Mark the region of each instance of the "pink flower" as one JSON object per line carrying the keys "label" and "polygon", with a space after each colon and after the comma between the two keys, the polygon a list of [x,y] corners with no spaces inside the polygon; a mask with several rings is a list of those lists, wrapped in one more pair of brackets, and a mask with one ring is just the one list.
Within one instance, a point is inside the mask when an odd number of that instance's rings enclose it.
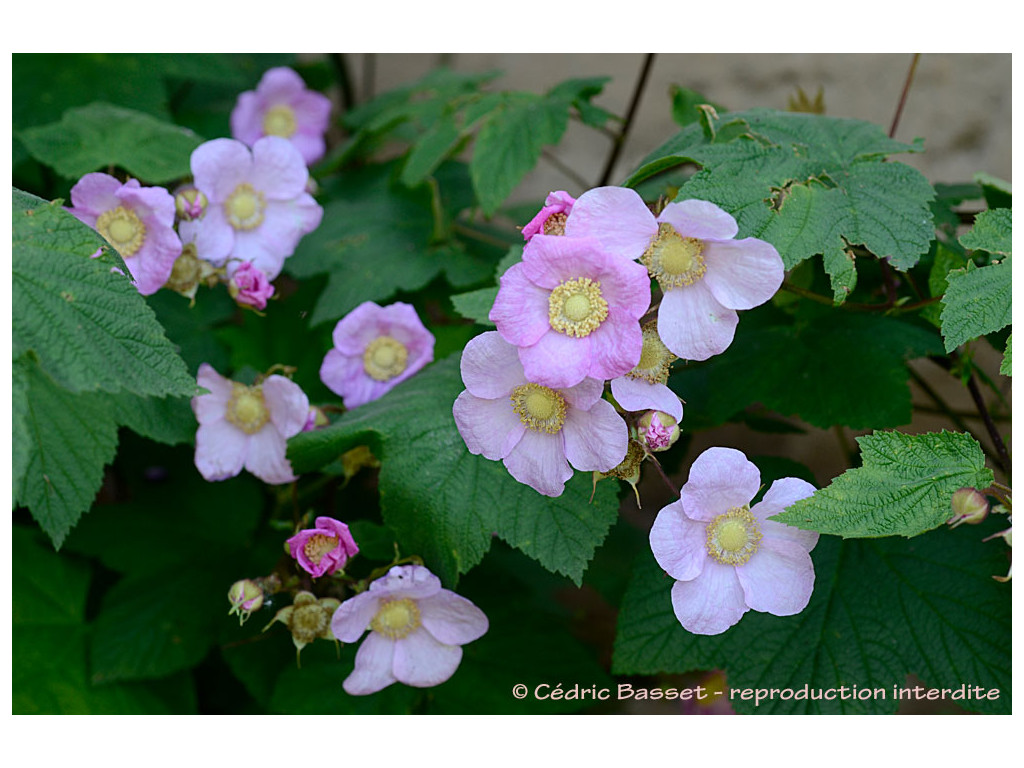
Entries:
{"label": "pink flower", "polygon": [[103,173],[89,173],[82,177],[71,190],[72,207],[68,210],[81,221],[99,232],[121,256],[132,275],[140,294],[149,295],[159,290],[169,278],[175,262],[182,250],[182,243],[173,228],[175,215],[175,200],[167,190],[159,187],[141,187],[137,180],[131,179],[123,184],[115,178]]}
{"label": "pink flower", "polygon": [[315,519],[315,528],[303,530],[286,540],[292,557],[296,559],[301,567],[315,578],[326,574],[328,575],[343,569],[348,559],[358,553],[359,549],[351,534],[347,525],[330,517],[321,516]]}
{"label": "pink flower", "polygon": [[625,459],[628,442],[628,428],[611,404],[602,399],[603,382],[588,378],[569,388],[554,389],[528,381],[515,348],[493,331],[478,335],[466,345],[461,361],[462,378],[467,388],[454,402],[453,413],[457,427],[470,452],[492,460],[501,460],[514,478],[547,496],[558,497],[564,490],[564,483],[574,474],[569,464],[582,471],[609,472]]}
{"label": "pink flower", "polygon": [[280,375],[271,375],[256,385],[248,386],[222,377],[209,365],[204,363],[199,367],[198,384],[210,392],[192,399],[191,404],[200,426],[196,435],[195,465],[206,480],[217,481],[236,476],[243,468],[270,484],[288,483],[296,479],[286,456],[287,439],[301,431],[306,421],[309,408],[308,398],[294,382]]}
{"label": "pink flower", "polygon": [[756,238],[734,239],[739,227],[731,215],[709,201],[692,200],[668,204],[658,217],[654,216],[637,193],[627,188],[601,187],[587,191],[577,201],[565,227],[569,237],[598,237],[605,247],[630,260],[639,258],[664,292],[658,315],[659,331],[668,349],[683,359],[704,360],[723,351],[731,344],[738,321],[736,310],[749,309],[768,301],[780,287],[785,273],[782,259],[772,245]]}
{"label": "pink flower", "polygon": [[422,565],[405,565],[392,567],[387,575],[373,582],[367,591],[345,601],[332,616],[331,629],[338,640],[347,643],[356,642],[368,628],[369,633],[356,654],[354,670],[343,683],[345,691],[354,696],[375,693],[397,681],[413,687],[429,687],[441,684],[453,675],[461,661],[463,645],[479,638],[488,631],[488,618],[471,601],[441,587],[441,581]]}
{"label": "pink flower", "polygon": [[191,163],[195,186],[208,200],[205,216],[195,222],[196,230],[195,242],[199,256],[218,267],[226,265],[230,276],[241,263],[248,262],[261,269],[271,281],[279,274],[286,258],[292,254],[301,237],[318,227],[324,211],[306,191],[308,171],[298,151],[285,139],[271,135],[256,141],[251,151],[243,143],[230,139],[216,139],[200,145],[192,152]]}
{"label": "pink flower", "polygon": [[236,269],[229,282],[229,292],[238,304],[255,307],[258,311],[265,309],[268,299],[274,295],[275,289],[262,271],[249,262],[244,262]]}
{"label": "pink flower", "polygon": [[504,339],[519,348],[519,357],[529,380],[550,387],[572,387],[587,378],[607,380],[629,372],[639,361],[642,348],[642,335],[639,320],[650,306],[650,282],[644,267],[612,255],[597,239],[534,235],[525,247],[523,261],[510,267],[500,279],[500,288],[489,316]]}
{"label": "pink flower", "polygon": [[336,324],[333,334],[334,348],[327,352],[320,370],[320,378],[328,388],[343,398],[347,408],[351,409],[377,399],[433,361],[434,336],[424,327],[412,305],[401,302],[382,307],[368,300],[357,307]]}
{"label": "pink flower", "polygon": [[650,545],[659,564],[676,582],[670,593],[675,614],[684,628],[696,634],[716,635],[736,624],[748,609],[784,616],[800,613],[807,605],[814,586],[814,569],[809,553],[817,543],[818,533],[799,529],[766,519],[814,492],[812,485],[795,477],[776,480],[756,506],[748,506],[760,487],[760,472],[739,450],[716,447],[707,450],[694,461],[679,500],[661,509],[650,532]]}
{"label": "pink flower", "polygon": [[545,204],[529,223],[522,228],[522,233],[525,240],[529,241],[534,234],[557,235],[564,234],[566,221],[576,200],[564,191],[550,192],[546,199]]}
{"label": "pink flower", "polygon": [[279,67],[265,71],[255,91],[241,92],[230,118],[232,136],[251,147],[263,136],[277,136],[288,140],[298,149],[307,166],[320,159],[325,153],[324,135],[328,128],[331,105],[330,99],[318,92],[307,89],[301,77],[289,67]]}

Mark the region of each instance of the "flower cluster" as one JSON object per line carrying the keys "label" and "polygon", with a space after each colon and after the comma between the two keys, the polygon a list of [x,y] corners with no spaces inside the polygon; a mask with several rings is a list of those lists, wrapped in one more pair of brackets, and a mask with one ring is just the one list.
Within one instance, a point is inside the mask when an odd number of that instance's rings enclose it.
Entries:
{"label": "flower cluster", "polygon": [[149,296],[164,286],[193,300],[200,285],[226,284],[232,297],[242,307],[262,311],[275,291],[271,284],[302,237],[318,227],[324,212],[309,192],[310,182],[307,165],[322,157],[331,104],[325,96],[306,89],[297,73],[284,67],[267,71],[256,90],[241,94],[230,119],[234,138],[213,139],[197,147],[189,160],[193,178],[172,192],[160,187],[143,187],[135,178],[124,182],[105,173],[88,173],[71,189],[72,214],[99,232],[122,257],[140,293]]}
{"label": "flower cluster", "polygon": [[[522,261],[505,271],[489,317],[497,328],[468,344],[462,358],[464,390],[452,408],[456,424],[470,452],[503,462],[516,479],[547,495],[558,496],[575,468],[621,477],[635,484],[641,461],[671,446],[679,436],[682,402],[667,385],[670,367],[676,359],[704,360],[727,349],[738,321],[736,310],[752,308],[770,299],[782,284],[783,262],[772,245],[754,238],[735,240],[739,225],[725,210],[705,201],[670,202],[655,216],[634,190],[601,186],[575,199],[565,192],[551,192],[538,214],[522,229],[525,242]],[[661,292],[652,305],[652,280]],[[612,401],[601,399],[607,382]]]}

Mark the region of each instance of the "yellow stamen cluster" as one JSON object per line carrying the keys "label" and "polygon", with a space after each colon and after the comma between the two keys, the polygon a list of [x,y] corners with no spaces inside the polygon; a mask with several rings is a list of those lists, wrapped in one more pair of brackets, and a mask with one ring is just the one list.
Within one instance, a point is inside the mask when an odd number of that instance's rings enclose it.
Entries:
{"label": "yellow stamen cluster", "polygon": [[542,230],[544,235],[560,236],[564,235],[566,223],[568,217],[565,212],[551,214],[544,222]]}
{"label": "yellow stamen cluster", "polygon": [[637,440],[630,439],[628,445],[626,455],[621,463],[614,468],[603,474],[605,476],[613,476],[632,483],[636,483],[639,479],[641,465],[646,456],[646,453],[642,445]]}
{"label": "yellow stamen cluster", "polygon": [[146,227],[135,212],[122,206],[106,211],[97,218],[96,229],[117,251],[124,258],[128,258],[134,255],[143,245],[146,234]]}
{"label": "yellow stamen cluster", "polygon": [[370,624],[370,629],[390,639],[401,639],[407,636],[421,625],[420,613],[415,602],[408,598],[383,602]]}
{"label": "yellow stamen cluster", "polygon": [[658,234],[639,260],[647,267],[650,275],[657,279],[663,291],[690,285],[702,278],[707,270],[703,256],[704,244],[700,239],[681,236],[671,224],[659,223]]}
{"label": "yellow stamen cluster", "polygon": [[238,427],[248,434],[253,434],[259,431],[269,421],[270,415],[265,402],[261,385],[251,387],[238,383],[233,383],[233,391],[226,408],[225,417],[228,422]]}
{"label": "yellow stamen cluster", "polygon": [[747,506],[732,508],[727,512],[717,516],[706,528],[706,546],[708,554],[719,563],[730,565],[740,565],[748,561],[758,549],[762,536],[757,520]]}
{"label": "yellow stamen cluster", "polygon": [[404,372],[407,366],[408,356],[408,350],[404,344],[389,336],[380,336],[371,341],[364,350],[363,359],[364,370],[373,379],[383,382],[394,378]]}
{"label": "yellow stamen cluster", "polygon": [[566,335],[581,338],[587,336],[599,327],[608,316],[608,305],[601,293],[600,282],[585,277],[572,280],[564,281],[553,290],[549,297],[549,323],[553,329]]}
{"label": "yellow stamen cluster", "polygon": [[338,536],[328,536],[318,533],[310,537],[306,542],[303,548],[304,553],[309,560],[317,566],[323,557],[337,547],[338,543]]}
{"label": "yellow stamen cluster", "polygon": [[245,231],[251,230],[263,223],[266,204],[263,192],[258,192],[248,183],[239,184],[224,203],[225,214],[229,223],[234,229]]}
{"label": "yellow stamen cluster", "polygon": [[657,320],[651,320],[643,325],[642,330],[643,345],[640,360],[636,367],[626,375],[634,379],[642,379],[652,384],[657,383],[666,384],[668,379],[671,364],[678,359],[664,344],[657,332]]}
{"label": "yellow stamen cluster", "polygon": [[266,111],[262,123],[264,134],[270,136],[290,137],[296,132],[297,124],[294,112],[291,108],[285,105],[277,105]]}
{"label": "yellow stamen cluster", "polygon": [[560,393],[552,389],[533,383],[529,383],[515,387],[510,395],[513,410],[530,429],[551,434],[559,433],[564,423],[567,409],[565,400]]}

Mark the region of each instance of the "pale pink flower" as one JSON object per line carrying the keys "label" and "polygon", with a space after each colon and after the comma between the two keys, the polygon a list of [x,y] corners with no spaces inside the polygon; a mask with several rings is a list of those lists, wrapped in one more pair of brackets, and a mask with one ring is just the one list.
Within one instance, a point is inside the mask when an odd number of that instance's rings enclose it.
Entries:
{"label": "pale pink flower", "polygon": [[345,601],[332,616],[331,629],[336,638],[345,643],[356,642],[367,630],[371,630],[356,654],[354,670],[342,684],[346,692],[355,696],[375,693],[397,681],[413,687],[431,687],[443,683],[452,676],[461,662],[463,645],[478,639],[488,631],[487,616],[469,600],[443,588],[439,579],[422,565],[393,566],[387,575],[371,583],[368,590]]}
{"label": "pale pink flower", "polygon": [[306,88],[304,81],[294,70],[286,67],[278,67],[265,71],[255,91],[247,91],[240,94],[230,117],[232,136],[251,147],[263,136],[277,136],[288,140],[298,149],[306,165],[311,165],[325,154],[325,134],[328,128],[331,105],[330,99],[322,94]]}
{"label": "pale pink flower", "polygon": [[529,380],[550,387],[572,387],[587,378],[608,380],[629,372],[640,359],[643,344],[639,320],[650,306],[650,281],[644,267],[609,253],[597,239],[535,234],[525,246],[523,260],[509,268],[500,279],[500,288],[489,316],[504,339],[519,348],[519,357]]}
{"label": "pale pink flower", "polygon": [[454,402],[453,413],[457,427],[470,452],[492,460],[501,460],[514,478],[545,495],[555,497],[562,494],[565,482],[574,474],[571,466],[582,471],[609,472],[625,459],[628,443],[628,428],[610,403],[602,399],[603,382],[588,378],[569,388],[551,388],[531,382],[525,376],[516,348],[492,331],[477,336],[467,344],[461,359],[462,379],[467,388]]}
{"label": "pale pink flower", "polygon": [[333,333],[334,348],[328,351],[320,369],[320,378],[327,387],[344,399],[345,406],[351,409],[377,399],[416,373],[433,360],[434,336],[425,328],[412,305],[399,302],[383,307],[368,301],[357,307],[337,323]]}
{"label": "pale pink flower", "polygon": [[597,237],[605,247],[626,260],[640,259],[664,291],[658,314],[659,331],[667,348],[682,359],[703,360],[722,352],[731,344],[738,321],[737,310],[750,309],[768,301],[780,287],[785,273],[782,259],[772,245],[756,238],[734,239],[739,227],[733,217],[711,202],[692,200],[668,204],[656,218],[634,190],[616,187],[601,187],[587,191],[576,202],[565,226],[568,237]]}
{"label": "pale pink flower", "polygon": [[258,310],[266,309],[267,300],[274,295],[275,290],[264,272],[249,262],[244,262],[236,269],[229,282],[229,292],[238,304],[253,307]]}
{"label": "pale pink flower", "polygon": [[218,267],[226,266],[229,276],[246,261],[261,269],[271,281],[280,273],[285,259],[291,256],[301,238],[319,226],[324,211],[306,191],[308,171],[297,149],[285,139],[272,136],[257,140],[251,150],[242,143],[231,139],[214,139],[199,146],[192,152],[191,163],[195,186],[208,200],[205,214],[193,223],[196,229],[195,242],[199,256]]}
{"label": "pale pink flower", "polygon": [[523,238],[528,241],[536,234],[557,235],[564,234],[566,221],[576,200],[563,190],[549,193],[542,208],[527,225],[522,228]]}
{"label": "pale pink flower", "polygon": [[287,439],[301,431],[306,421],[309,409],[308,398],[294,382],[280,375],[271,375],[258,384],[249,386],[221,377],[210,365],[203,363],[199,367],[198,384],[210,392],[192,398],[191,405],[199,424],[196,436],[195,463],[205,480],[218,481],[238,475],[243,468],[270,484],[288,483],[296,479],[286,455]]}
{"label": "pale pink flower", "polygon": [[682,487],[679,500],[661,509],[650,532],[651,549],[660,566],[677,581],[670,592],[675,615],[685,629],[696,634],[712,635],[721,633],[737,623],[748,609],[784,616],[797,614],[807,606],[814,586],[814,566],[809,554],[816,544],[819,535],[767,519],[815,492],[812,485],[796,477],[776,480],[758,504],[748,506],[760,487],[760,471],[738,450],[716,447],[704,451],[693,463],[687,483]]}
{"label": "pale pink flower", "polygon": [[300,531],[286,541],[289,551],[301,567],[315,578],[342,570],[349,559],[358,553],[359,549],[346,524],[326,516],[316,517],[314,528]]}
{"label": "pale pink flower", "polygon": [[76,218],[99,232],[121,256],[129,270],[140,294],[149,295],[159,290],[167,280],[182,249],[182,243],[174,229],[175,209],[174,197],[165,189],[158,187],[142,187],[136,179],[130,179],[123,185],[118,179],[103,173],[89,173],[82,177],[70,191],[72,206],[69,210]]}

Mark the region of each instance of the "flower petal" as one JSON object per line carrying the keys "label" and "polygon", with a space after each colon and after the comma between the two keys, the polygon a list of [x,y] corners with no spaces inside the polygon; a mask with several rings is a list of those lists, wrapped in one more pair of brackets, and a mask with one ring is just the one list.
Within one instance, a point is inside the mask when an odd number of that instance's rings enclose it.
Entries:
{"label": "flower petal", "polygon": [[248,451],[249,436],[236,427],[221,418],[220,420],[199,425],[195,440],[195,455],[194,460],[197,468],[207,481],[219,481],[238,475],[242,468]]}
{"label": "flower petal", "polygon": [[690,286],[668,290],[664,295],[658,313],[658,332],[667,348],[680,358],[697,361],[705,360],[724,351],[732,342],[738,321],[736,312],[721,305],[701,281]]}
{"label": "flower petal", "polygon": [[709,559],[700,575],[689,581],[676,581],[670,594],[675,615],[685,629],[695,634],[706,635],[720,634],[736,624],[748,609],[735,567],[717,563]]}
{"label": "flower petal", "polygon": [[249,436],[249,446],[244,468],[268,484],[282,484],[291,482],[297,479],[286,456],[287,441],[273,425],[265,425],[261,430]]}
{"label": "flower petal", "polygon": [[707,522],[735,507],[741,507],[749,503],[760,487],[760,473],[756,466],[746,458],[742,452],[731,448],[713,447],[704,451],[692,464],[688,479],[680,491],[680,500],[685,514],[692,519]]}
{"label": "flower petal", "polygon": [[785,269],[781,258],[772,244],[755,238],[748,238],[743,240],[707,241],[705,245],[706,271],[703,281],[718,302],[731,309],[749,309],[765,303],[775,295],[782,283]]}
{"label": "flower petal", "polygon": [[235,244],[235,231],[227,221],[220,206],[210,205],[202,219],[190,223],[189,229],[194,229],[194,242],[198,256],[216,267],[222,267],[231,254]]}
{"label": "flower petal", "polygon": [[509,268],[500,278],[500,288],[488,316],[495,324],[502,337],[510,343],[519,346],[526,346],[534,344],[546,333],[551,330],[549,318],[549,291],[542,288],[529,281],[525,275],[522,262]]}
{"label": "flower petal", "polygon": [[566,223],[566,235],[572,237],[595,237],[601,241],[602,247],[621,258],[635,260],[641,256],[657,233],[657,221],[638,194],[630,189],[618,187],[599,187],[587,191],[578,198]]}
{"label": "flower petal", "polygon": [[591,378],[586,378],[579,383],[570,387],[563,388],[559,390],[569,406],[579,409],[588,410],[602,397],[604,390],[604,381]]}
{"label": "flower petal", "polygon": [[815,577],[813,563],[807,551],[800,543],[778,538],[764,538],[757,552],[745,563],[735,568],[737,576],[743,589],[746,604],[752,609],[780,616],[786,616],[798,613],[806,607],[812,594]]}
{"label": "flower petal", "polygon": [[510,400],[506,397],[487,399],[476,397],[468,391],[463,391],[456,400],[453,406],[453,415],[459,432],[471,453],[481,455],[490,460],[499,460],[507,457],[521,439],[526,427],[520,418],[512,409]]}
{"label": "flower petal", "polygon": [[568,411],[562,431],[565,455],[573,467],[582,471],[609,471],[619,464],[626,456],[628,444],[628,428],[611,403],[600,399],[587,411],[572,408]]}
{"label": "flower petal", "polygon": [[256,141],[252,148],[252,169],[249,177],[253,186],[265,195],[267,200],[288,201],[305,194],[309,174],[301,153],[289,140],[278,136],[266,136]]}
{"label": "flower petal", "polygon": [[379,597],[368,592],[363,592],[344,601],[334,613],[331,619],[331,631],[340,642],[351,643],[357,641],[368,628],[379,608]]}
{"label": "flower petal", "polygon": [[586,277],[597,279],[606,272],[611,272],[615,259],[603,249],[602,244],[597,239],[584,237],[572,237],[537,234],[524,247],[522,266],[523,275],[533,284],[549,292],[565,281]]}
{"label": "flower petal", "polygon": [[514,388],[527,382],[519,359],[518,348],[503,339],[497,331],[489,331],[476,336],[468,342],[462,355],[460,364],[462,379],[468,391],[477,397],[491,399],[508,396]]}
{"label": "flower petal", "polygon": [[203,192],[211,204],[222,204],[239,185],[248,181],[252,163],[252,155],[250,149],[243,143],[233,139],[219,138],[204,142],[192,152],[190,163],[196,188]]}
{"label": "flower petal", "polygon": [[449,645],[439,642],[426,629],[421,628],[395,642],[393,673],[398,681],[414,687],[430,687],[438,685],[449,679],[457,669],[462,659],[462,648],[457,645]]}
{"label": "flower petal", "polygon": [[640,361],[643,347],[642,329],[636,318],[632,317],[620,308],[612,306],[605,321],[587,337],[591,340],[591,364],[587,375],[592,378],[604,381],[624,375],[633,369]]}
{"label": "flower petal", "polygon": [[488,631],[489,623],[485,614],[469,600],[448,590],[442,590],[434,596],[417,601],[423,626],[439,642],[449,645],[462,645],[478,639]]}
{"label": "flower petal", "polygon": [[634,379],[627,376],[614,378],[611,382],[611,390],[613,396],[620,406],[629,411],[659,410],[672,416],[677,422],[681,422],[683,417],[683,405],[679,398],[667,385],[659,383],[651,383],[642,379]]}
{"label": "flower petal", "polygon": [[233,392],[233,386],[230,380],[222,376],[211,366],[207,363],[202,363],[198,368],[197,382],[199,386],[209,390],[208,394],[198,395],[192,398],[191,404],[197,420],[200,424],[221,419],[224,417],[227,404]]}
{"label": "flower petal", "polygon": [[300,387],[288,378],[278,375],[272,375],[264,381],[262,389],[266,404],[270,412],[270,417],[274,426],[284,438],[288,438],[302,431],[309,414],[309,399]]}
{"label": "flower petal", "polygon": [[371,632],[362,643],[356,655],[354,670],[343,683],[344,690],[351,695],[365,695],[374,693],[394,683],[396,679],[392,671],[395,652],[395,641],[382,636],[375,632]]}
{"label": "flower petal", "polygon": [[677,501],[662,508],[658,514],[651,529],[649,538],[653,554],[659,565],[673,578],[680,581],[688,581],[697,577],[703,570],[708,560],[706,544],[706,524],[689,519],[683,512],[681,503]]}
{"label": "flower petal", "polygon": [[765,494],[760,502],[751,508],[751,512],[759,521],[765,538],[786,539],[800,544],[805,551],[811,551],[816,545],[819,535],[816,531],[804,530],[779,522],[766,519],[780,513],[795,502],[813,495],[815,488],[809,483],[798,478],[783,478],[775,481]]}
{"label": "flower petal", "polygon": [[518,481],[533,488],[543,495],[554,497],[560,496],[564,490],[564,483],[571,478],[573,473],[564,455],[563,441],[559,435],[552,435],[527,429],[519,443],[503,461],[510,474]]}
{"label": "flower petal", "polygon": [[735,237],[738,231],[738,224],[732,216],[715,204],[700,200],[688,200],[675,203],[668,203],[656,220],[671,224],[681,236],[702,239],[727,240]]}
{"label": "flower petal", "polygon": [[122,187],[122,183],[114,177],[104,173],[95,172],[86,174],[71,188],[70,195],[73,208],[72,213],[78,217],[85,216],[91,218],[86,223],[94,227],[99,214],[117,207],[121,204],[116,194]]}
{"label": "flower petal", "polygon": [[558,388],[572,387],[587,378],[591,364],[591,350],[592,342],[590,337],[574,338],[549,329],[536,343],[528,347],[520,347],[518,353],[527,380],[549,387]]}

